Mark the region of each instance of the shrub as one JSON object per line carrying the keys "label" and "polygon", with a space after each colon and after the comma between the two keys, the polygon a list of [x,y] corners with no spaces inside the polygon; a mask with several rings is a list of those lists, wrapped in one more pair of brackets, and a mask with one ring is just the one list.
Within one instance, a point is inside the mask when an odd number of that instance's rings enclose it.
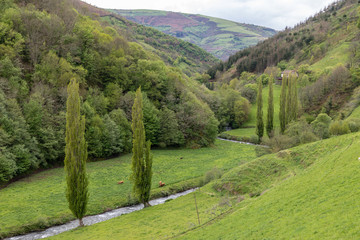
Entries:
{"label": "shrub", "polygon": [[322,113],[317,116],[317,117],[311,124],[313,131],[316,135],[322,139],[324,139],[330,137],[329,128],[331,121],[331,117],[329,117],[326,113]]}
{"label": "shrub", "polygon": [[256,84],[246,84],[241,90],[241,96],[242,96],[247,99],[248,99],[251,104],[252,102],[252,104],[256,102],[257,90]]}
{"label": "shrub", "polygon": [[360,129],[360,119],[358,118],[353,118],[346,120],[347,123],[351,132],[358,132]]}
{"label": "shrub", "polygon": [[263,140],[264,145],[267,145],[270,149],[271,152],[277,152],[285,149],[290,148],[296,145],[296,141],[295,138],[290,137],[286,135],[285,135],[278,134],[271,138],[268,138],[264,137]]}
{"label": "shrub", "polygon": [[207,172],[206,173],[204,177],[204,184],[208,183],[213,180],[221,178],[222,174],[223,176],[223,172],[222,170],[215,167],[213,169]]}
{"label": "shrub", "polygon": [[331,135],[341,135],[346,134],[351,132],[349,126],[347,122],[341,121],[335,121],[330,124],[329,131]]}

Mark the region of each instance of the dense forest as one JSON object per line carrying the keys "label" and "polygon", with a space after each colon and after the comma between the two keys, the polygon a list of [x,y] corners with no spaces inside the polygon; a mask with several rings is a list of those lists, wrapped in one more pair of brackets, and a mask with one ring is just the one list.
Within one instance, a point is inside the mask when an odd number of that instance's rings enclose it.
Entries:
{"label": "dense forest", "polygon": [[[238,126],[246,120],[249,109],[249,102],[237,92],[227,89],[213,92],[200,84],[209,77],[205,74],[195,73],[195,68],[184,73],[181,68],[162,60],[162,56],[156,55],[160,50],[149,48],[135,37],[129,30],[118,25],[113,25],[96,14],[80,1],[62,0],[57,1],[43,0],[39,1],[5,0],[0,6],[0,182],[6,182],[17,176],[21,176],[39,168],[45,168],[63,164],[64,156],[66,86],[72,78],[80,82],[81,110],[86,119],[86,130],[85,135],[88,146],[89,158],[94,160],[107,158],[131,151],[131,109],[135,96],[135,91],[140,85],[143,91],[144,124],[146,131],[146,138],[152,142],[153,146],[183,146],[196,148],[212,144],[217,135],[219,129],[229,125]],[[198,62],[199,53],[206,57],[210,55],[199,49],[197,56],[179,55],[191,62]],[[190,46],[175,38],[170,41],[168,47],[163,41],[162,48],[170,48],[173,41]]]}

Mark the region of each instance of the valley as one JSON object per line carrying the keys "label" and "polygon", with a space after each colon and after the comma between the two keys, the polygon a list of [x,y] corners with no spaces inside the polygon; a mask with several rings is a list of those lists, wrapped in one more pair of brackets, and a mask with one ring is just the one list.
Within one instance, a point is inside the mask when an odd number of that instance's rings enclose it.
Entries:
{"label": "valley", "polygon": [[[78,227],[48,238],[56,239],[357,239],[359,230],[360,132],[360,2],[353,0],[336,1],[294,26],[275,33],[270,29],[227,21],[202,15],[152,10],[106,10],[78,0],[7,0],[0,3],[0,239],[31,233],[73,221]],[[138,205],[143,209],[88,226],[81,226],[82,219],[123,207]],[[173,195],[190,189],[195,191],[155,206],[148,206],[150,200]],[[193,37],[213,45],[209,48],[195,41]],[[243,36],[252,40],[233,39]]]}

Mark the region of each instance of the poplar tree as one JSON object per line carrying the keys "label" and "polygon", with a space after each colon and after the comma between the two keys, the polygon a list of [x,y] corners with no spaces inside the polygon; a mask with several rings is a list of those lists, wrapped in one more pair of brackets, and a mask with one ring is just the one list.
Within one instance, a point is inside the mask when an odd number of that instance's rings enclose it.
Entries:
{"label": "poplar tree", "polygon": [[292,102],[293,100],[292,105],[292,120],[296,120],[297,118],[298,107],[298,103],[297,86],[297,78],[294,78],[294,81],[292,85]]}
{"label": "poplar tree", "polygon": [[262,81],[260,78],[258,81],[258,85],[257,102],[257,112],[256,129],[256,134],[258,135],[259,139],[259,140],[263,137],[264,131],[263,115],[263,111],[262,106],[263,105],[262,100]]}
{"label": "poplar tree", "polygon": [[291,110],[292,104],[292,83],[293,79],[291,75],[290,75],[287,82],[287,87],[286,104],[285,122],[285,126],[286,125],[292,120],[292,108]]}
{"label": "poplar tree", "polygon": [[86,212],[89,194],[88,193],[88,180],[86,172],[87,150],[87,146],[84,135],[85,131],[85,117],[80,115],[80,108],[79,85],[74,78],[72,79],[67,88],[68,97],[67,100],[66,125],[66,136],[65,159],[64,161],[65,165],[67,187],[66,190],[66,196],[69,206],[69,208],[75,217],[79,219],[79,225],[84,226],[82,219]]}
{"label": "poplar tree", "polygon": [[274,112],[273,95],[273,75],[270,76],[269,84],[269,88],[268,105],[267,117],[266,130],[267,134],[270,138],[271,133],[273,130],[273,124]]}
{"label": "poplar tree", "polygon": [[132,120],[133,142],[132,169],[131,179],[133,182],[133,193],[137,196],[139,201],[144,204],[144,208],[150,206],[149,202],[151,186],[152,172],[152,156],[150,152],[151,142],[149,141],[145,143],[145,131],[143,121],[143,112],[142,110],[143,106],[142,101],[141,86],[136,92],[136,95],[132,109]]}
{"label": "poplar tree", "polygon": [[280,99],[280,109],[279,114],[280,126],[280,130],[282,134],[285,132],[286,124],[286,93],[287,77],[284,76],[282,80],[281,92]]}

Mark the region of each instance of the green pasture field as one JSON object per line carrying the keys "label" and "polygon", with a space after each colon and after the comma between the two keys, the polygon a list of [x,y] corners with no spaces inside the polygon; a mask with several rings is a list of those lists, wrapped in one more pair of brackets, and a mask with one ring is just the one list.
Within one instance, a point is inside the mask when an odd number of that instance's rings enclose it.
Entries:
{"label": "green pasture field", "polygon": [[[65,197],[65,177],[63,168],[57,168],[38,173],[10,184],[8,187],[0,190],[0,237],[27,232],[31,230],[39,229],[65,222],[73,218],[67,204]],[[208,148],[194,149],[160,149],[152,151],[154,155],[152,188],[153,198],[184,190],[201,185],[204,174],[215,167],[224,171],[249,161],[255,158],[254,146],[245,145],[217,140],[214,146]],[[129,177],[131,170],[131,153],[118,158],[102,161],[88,163],[87,168],[89,176],[89,188],[90,196],[87,214],[91,215],[103,212],[118,207],[136,203],[131,194],[132,186]],[[159,188],[158,184],[160,180],[166,183],[166,187]],[[116,184],[123,179],[124,184]]]}

